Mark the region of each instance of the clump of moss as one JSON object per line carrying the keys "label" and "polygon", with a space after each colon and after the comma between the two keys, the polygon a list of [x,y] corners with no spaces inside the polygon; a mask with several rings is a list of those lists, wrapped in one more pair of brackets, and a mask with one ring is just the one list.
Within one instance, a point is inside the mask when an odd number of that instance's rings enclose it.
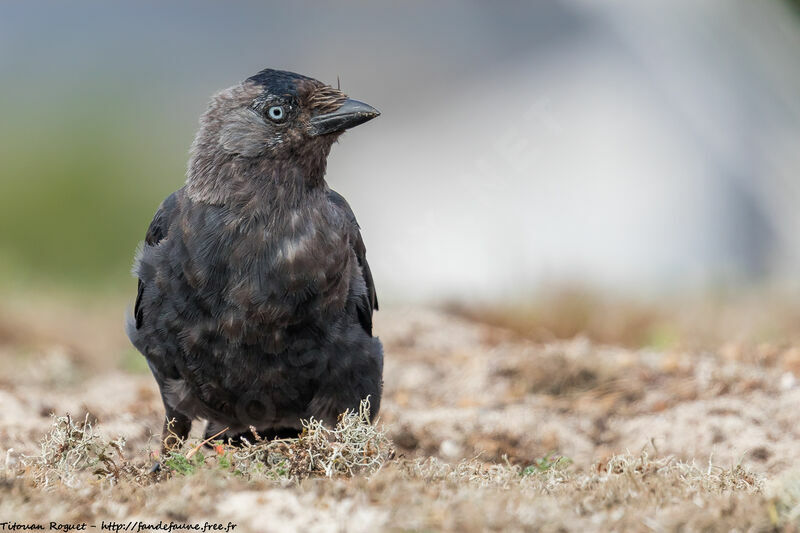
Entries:
{"label": "clump of moss", "polygon": [[74,488],[80,486],[81,482],[80,474],[90,469],[97,475],[112,482],[118,480],[124,471],[130,468],[123,454],[125,440],[122,436],[110,441],[102,438],[91,425],[88,413],[82,422],[77,422],[68,414],[64,416],[54,416],[51,430],[40,440],[40,451],[38,455],[23,457],[22,465],[28,469],[35,484],[47,490],[59,484]]}
{"label": "clump of moss", "polygon": [[236,448],[217,443],[214,447],[216,454],[206,458],[196,447],[183,453],[173,451],[163,462],[169,471],[191,476],[201,466],[215,464],[220,468],[248,478],[264,478],[278,480],[299,480],[311,477],[348,477],[359,474],[369,474],[378,471],[388,459],[394,456],[394,449],[383,428],[370,422],[370,405],[368,400],[363,400],[357,412],[347,411],[340,416],[335,427],[331,428],[314,419],[304,420],[301,434],[296,438],[266,441],[253,431],[253,442],[243,440],[243,446]]}
{"label": "clump of moss", "polygon": [[329,478],[373,473],[381,468],[386,461],[394,455],[393,447],[383,428],[370,422],[370,405],[368,399],[361,402],[358,412],[348,411],[339,416],[336,426],[331,429],[314,418],[303,422],[303,429],[298,438],[269,441],[258,441],[231,452],[231,468],[247,476],[264,476],[270,478],[288,478],[297,480],[316,476]]}

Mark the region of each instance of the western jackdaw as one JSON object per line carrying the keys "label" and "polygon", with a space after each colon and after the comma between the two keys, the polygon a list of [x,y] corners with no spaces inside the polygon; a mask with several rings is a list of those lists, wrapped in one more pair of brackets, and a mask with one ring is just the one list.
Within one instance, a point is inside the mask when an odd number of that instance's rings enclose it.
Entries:
{"label": "western jackdaw", "polygon": [[265,437],[296,435],[302,418],[314,417],[332,424],[345,409],[357,409],[361,400],[369,397],[373,417],[379,409],[382,389],[383,352],[380,341],[372,336],[372,315],[379,305],[357,220],[346,200],[325,182],[326,160],[333,143],[346,130],[380,115],[376,109],[316,80],[294,73],[267,69],[213,96],[192,146],[186,185],[163,201],[148,230],[133,270],[139,281],[133,317],[128,320],[127,331],[132,343],[145,357],[158,384],[166,412],[162,449],[168,449],[187,437],[193,419],[207,419],[207,438],[227,428],[220,438],[237,439],[254,427]]}

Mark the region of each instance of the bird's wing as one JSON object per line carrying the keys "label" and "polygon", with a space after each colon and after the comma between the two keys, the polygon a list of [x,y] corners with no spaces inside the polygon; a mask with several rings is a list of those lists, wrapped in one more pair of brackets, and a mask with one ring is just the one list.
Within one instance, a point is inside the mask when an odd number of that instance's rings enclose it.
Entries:
{"label": "bird's wing", "polygon": [[359,321],[366,332],[372,335],[372,318],[373,312],[379,309],[377,296],[373,278],[369,265],[366,258],[366,248],[361,235],[359,226],[355,216],[347,201],[341,195],[335,191],[329,190],[328,195],[330,201],[345,212],[351,224],[355,238],[353,244],[353,248],[359,264],[362,270],[363,277],[367,288],[367,294],[359,302],[357,306],[358,316]]}
{"label": "bird's wing", "polygon": [[[155,215],[149,227],[145,237],[145,246],[155,246],[167,237],[167,233],[172,219],[176,211],[177,201],[177,197],[180,191],[177,191],[164,200]],[[143,281],[139,278],[137,295],[134,310],[136,329],[140,329],[144,318],[141,304],[145,285]]]}

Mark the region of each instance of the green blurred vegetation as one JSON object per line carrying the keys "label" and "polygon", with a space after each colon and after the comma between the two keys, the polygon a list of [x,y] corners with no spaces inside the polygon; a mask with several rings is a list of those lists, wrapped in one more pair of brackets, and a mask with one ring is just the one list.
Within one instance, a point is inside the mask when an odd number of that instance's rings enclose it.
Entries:
{"label": "green blurred vegetation", "polygon": [[74,93],[47,98],[46,90],[0,99],[3,126],[0,130],[0,267],[0,287],[52,286],[57,287],[130,289],[130,268],[134,252],[161,200],[183,183],[188,148],[192,134],[185,122],[145,101],[131,101],[125,91],[106,86],[88,91],[77,87]]}

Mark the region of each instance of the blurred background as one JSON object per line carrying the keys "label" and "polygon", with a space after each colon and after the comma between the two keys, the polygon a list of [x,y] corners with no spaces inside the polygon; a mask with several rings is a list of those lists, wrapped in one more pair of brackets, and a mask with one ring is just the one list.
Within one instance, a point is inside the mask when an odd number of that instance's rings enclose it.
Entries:
{"label": "blurred background", "polygon": [[126,294],[132,301],[135,284],[129,273],[133,253],[160,201],[184,182],[187,151],[210,94],[267,67],[295,70],[335,85],[382,110],[381,118],[347,134],[332,152],[327,181],[349,199],[362,225],[383,302],[465,302],[525,299],[554,286],[579,286],[636,297],[759,286],[794,287],[800,261],[800,67],[800,19],[796,3],[785,1],[680,0],[671,2],[550,0],[537,2],[342,2],[338,4],[188,1],[167,3],[43,2],[5,3],[0,10],[0,288],[8,293],[37,289]]}

